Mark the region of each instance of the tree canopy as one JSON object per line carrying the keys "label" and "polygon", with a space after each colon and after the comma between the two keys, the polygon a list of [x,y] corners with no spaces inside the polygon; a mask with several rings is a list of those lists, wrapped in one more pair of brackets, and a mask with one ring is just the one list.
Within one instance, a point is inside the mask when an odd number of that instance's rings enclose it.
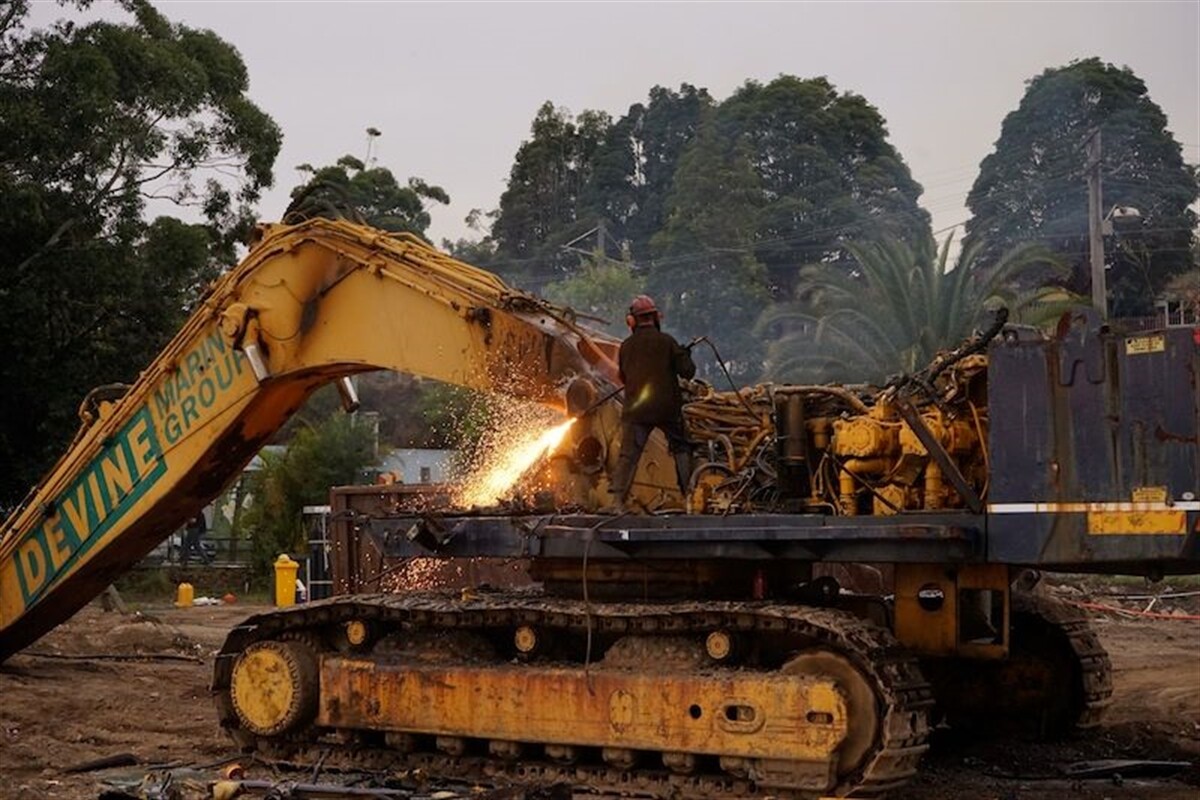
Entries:
{"label": "tree canopy", "polygon": [[[754,209],[744,228],[756,260],[765,266],[770,290],[781,296],[789,296],[801,267],[843,259],[845,242],[890,236],[914,243],[929,235],[929,216],[916,202],[922,190],[887,137],[883,116],[861,96],[839,92],[825,79],[782,76],[767,84],[749,81],[714,111],[704,143],[694,142],[686,167],[692,174],[723,169],[734,156],[742,160],[757,181],[749,195],[729,195],[719,191],[705,198],[712,207],[730,209],[735,203]],[[701,200],[687,197],[678,187],[682,179],[678,173],[670,211]]]}
{"label": "tree canopy", "polygon": [[686,337],[706,333],[715,336],[740,363],[744,379],[757,376],[763,346],[751,332],[756,318],[773,297],[790,297],[800,270],[807,264],[839,262],[850,269],[843,246],[846,242],[888,236],[916,244],[929,237],[929,217],[917,204],[921,189],[888,139],[883,117],[863,97],[837,91],[827,80],[782,76],[764,85],[750,80],[720,104],[705,90],[685,83],[676,91],[657,86],[616,122],[603,112],[585,111],[576,117],[548,102],[538,109],[529,138],[519,149],[488,238],[473,253],[465,241],[454,246],[457,253],[490,257],[490,265],[520,285],[566,298],[555,283],[571,279],[572,293],[596,285],[594,270],[577,256],[582,243],[594,248],[599,258],[624,258],[666,312],[666,325]]}
{"label": "tree canopy", "polygon": [[597,149],[592,177],[582,193],[582,214],[585,220],[605,220],[616,239],[628,241],[630,253],[635,260],[648,261],[651,255],[650,240],[666,225],[669,197],[680,160],[697,135],[701,125],[715,105],[706,90],[685,83],[676,91],[659,86],[650,89],[648,103],[635,103],[607,134]]}
{"label": "tree canopy", "polygon": [[1115,316],[1151,314],[1154,298],[1172,276],[1195,266],[1191,253],[1197,216],[1189,208],[1200,196],[1195,169],[1184,162],[1180,145],[1167,128],[1167,117],[1151,99],[1145,83],[1130,70],[1091,58],[1047,70],[1030,80],[1018,107],[1006,116],[994,151],[985,158],[966,202],[973,216],[967,223],[966,247],[978,247],[981,263],[994,263],[1004,252],[1021,243],[1039,241],[1057,252],[1072,267],[1063,283],[1072,290],[1085,295],[1090,289],[1085,141],[1093,130],[1100,130],[1102,145],[1101,169],[1105,212],[1117,205],[1137,208],[1142,220],[1132,230],[1118,231],[1108,242],[1110,312]]}
{"label": "tree canopy", "polygon": [[304,505],[328,503],[330,486],[353,484],[359,480],[361,470],[373,461],[373,438],[370,428],[349,415],[331,413],[315,424],[301,426],[292,438],[286,451],[279,454],[263,452],[263,468],[253,473],[249,485],[250,504],[239,520],[238,536],[245,534],[252,544],[252,567],[259,576],[269,575],[272,563],[279,553],[303,551],[304,547],[302,515]]}
{"label": "tree canopy", "polygon": [[[663,243],[653,244],[696,199],[679,189],[680,182],[717,191],[702,198],[709,207],[725,210],[750,201],[756,210],[742,228],[753,259],[766,267],[766,288],[787,294],[801,266],[843,256],[842,242],[887,234],[911,241],[928,234],[928,216],[916,203],[921,190],[888,138],[880,113],[859,95],[838,92],[827,80],[782,76],[765,85],[750,80],[725,101],[716,104],[706,91],[685,83],[676,91],[657,86],[650,90],[648,104],[636,103],[616,122],[603,112],[585,111],[576,117],[547,101],[539,110],[531,126],[531,137],[519,149],[491,229],[498,266],[512,276],[561,275],[577,263],[561,248],[600,224],[652,273]],[[735,157],[755,176],[755,194],[730,197],[720,193],[720,185],[696,173],[722,173]],[[680,177],[685,164],[693,177]]]}
{"label": "tree canopy", "polygon": [[757,377],[763,351],[761,340],[753,334],[754,322],[769,300],[765,267],[754,256],[754,221],[761,202],[760,179],[753,169],[746,147],[729,150],[711,127],[706,127],[682,158],[668,203],[671,211],[665,226],[651,241],[655,256],[646,285],[664,312],[666,325],[684,337],[710,335],[740,367],[736,372],[749,379]]}
{"label": "tree canopy", "polygon": [[[253,219],[249,207],[272,181],[272,167],[282,139],[275,123],[247,98],[247,73],[237,50],[212,33],[170,23],[146,1],[124,0],[128,21],[79,24],[67,19],[44,30],[27,29],[29,2],[16,0],[0,11],[0,218],[0,295],[7,311],[0,320],[0,343],[7,355],[0,369],[0,461],[7,466],[0,477],[0,504],[17,500],[59,451],[76,428],[75,409],[93,385],[133,380],[181,323],[198,292],[234,255],[234,247]],[[165,217],[148,222],[144,210],[151,199],[195,207],[205,221],[192,225]]]}
{"label": "tree canopy", "polygon": [[625,321],[628,306],[632,298],[642,293],[645,281],[643,276],[634,272],[629,263],[606,258],[598,254],[586,260],[581,268],[571,276],[547,286],[544,293],[548,300],[571,307],[575,311],[590,317],[589,323],[614,335],[620,336],[627,332]]}
{"label": "tree canopy", "polygon": [[611,117],[603,112],[584,111],[574,120],[567,111],[547,102],[539,108],[531,126],[531,136],[517,151],[506,189],[500,199],[498,212],[490,230],[501,259],[531,264],[541,260],[540,269],[553,269],[559,247],[595,223],[581,217],[581,194],[593,171],[593,157],[603,138],[612,128]]}
{"label": "tree canopy", "polygon": [[346,154],[330,166],[318,168],[303,163],[298,169],[311,175],[310,181],[292,190],[293,204],[290,210],[300,215],[337,215],[347,212],[376,228],[394,232],[409,232],[425,237],[432,219],[426,207],[429,202],[448,204],[451,198],[440,186],[431,185],[419,178],[409,178],[407,185],[400,185],[392,172],[384,167],[368,167],[361,160]]}

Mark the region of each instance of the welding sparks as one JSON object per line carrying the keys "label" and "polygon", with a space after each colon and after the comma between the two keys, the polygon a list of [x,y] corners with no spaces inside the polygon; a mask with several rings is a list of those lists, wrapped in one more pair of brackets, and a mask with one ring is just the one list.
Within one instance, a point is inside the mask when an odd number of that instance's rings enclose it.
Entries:
{"label": "welding sparks", "polygon": [[576,420],[570,419],[548,430],[531,426],[512,430],[512,437],[498,446],[490,448],[491,455],[478,471],[464,482],[456,499],[458,504],[465,507],[493,505],[505,499],[514,486],[545,456],[553,451],[561,442]]}

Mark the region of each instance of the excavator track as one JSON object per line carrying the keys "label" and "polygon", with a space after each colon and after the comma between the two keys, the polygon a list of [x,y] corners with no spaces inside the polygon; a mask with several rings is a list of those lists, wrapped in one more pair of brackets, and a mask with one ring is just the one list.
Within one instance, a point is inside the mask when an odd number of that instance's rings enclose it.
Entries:
{"label": "excavator track", "polygon": [[988,737],[1013,736],[1053,739],[1099,725],[1113,694],[1111,661],[1083,611],[1053,597],[1022,592],[1011,593],[1012,637],[1008,659],[991,661],[944,658],[922,660],[922,670],[933,684],[938,710],[955,730]]}
{"label": "excavator track", "polygon": [[1065,639],[1075,660],[1078,677],[1078,689],[1080,694],[1072,727],[1083,729],[1096,728],[1113,700],[1112,665],[1106,650],[1100,642],[1085,612],[1056,598],[1028,593],[1013,593],[1012,598],[1013,614],[1025,614],[1060,632]]}
{"label": "excavator track", "polygon": [[[414,770],[432,776],[499,784],[571,784],[597,793],[679,798],[881,796],[908,781],[925,749],[932,694],[915,661],[885,629],[841,611],[763,602],[590,603],[518,593],[491,593],[462,598],[439,594],[356,596],[255,616],[231,632],[217,658],[213,685],[221,724],[244,746],[278,762],[324,760],[377,769]],[[497,741],[472,730],[397,732],[362,723],[363,715],[386,714],[416,692],[421,669],[437,673],[432,691],[449,691],[448,684],[525,679],[523,672],[563,677],[560,708],[529,708],[530,715],[571,714],[572,693],[603,693],[621,682],[655,681],[654,686],[627,698],[622,688],[610,694],[614,729],[625,710],[689,684],[702,694],[710,688],[765,684],[775,703],[799,686],[802,701],[855,712],[828,763],[726,756],[711,751],[683,752],[669,730],[661,734],[661,747],[570,747],[569,741]],[[281,671],[300,676],[320,662],[321,715],[290,730],[256,734],[239,702],[238,676],[248,675],[257,655],[291,665]],[[506,640],[511,632],[574,644],[533,660],[517,651],[485,652],[484,640]],[[734,666],[694,657],[693,644],[712,636],[746,655]],[[795,738],[813,746],[825,741],[821,726],[838,715],[810,712]],[[709,724],[744,731],[787,714],[768,705],[765,714]],[[694,721],[712,710],[711,696],[690,706]],[[293,691],[288,703],[315,702],[315,695]],[[456,719],[453,698],[440,706],[448,720]],[[564,747],[582,757],[562,764]],[[518,682],[501,692],[518,695],[525,687]],[[388,692],[392,671],[403,691]],[[294,719],[293,708],[270,719]],[[346,632],[352,630],[360,645],[347,644]],[[315,661],[295,653],[315,650]],[[767,727],[772,742],[785,737]],[[771,652],[789,651],[783,662]],[[344,725],[320,725],[333,718]]]}

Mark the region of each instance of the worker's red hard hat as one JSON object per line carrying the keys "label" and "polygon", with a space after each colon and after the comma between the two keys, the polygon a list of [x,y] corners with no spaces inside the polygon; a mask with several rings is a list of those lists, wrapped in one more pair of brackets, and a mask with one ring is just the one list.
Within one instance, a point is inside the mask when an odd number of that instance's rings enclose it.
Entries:
{"label": "worker's red hard hat", "polygon": [[652,298],[644,294],[636,297],[631,303],[629,307],[629,314],[635,317],[641,317],[658,313],[658,310]]}

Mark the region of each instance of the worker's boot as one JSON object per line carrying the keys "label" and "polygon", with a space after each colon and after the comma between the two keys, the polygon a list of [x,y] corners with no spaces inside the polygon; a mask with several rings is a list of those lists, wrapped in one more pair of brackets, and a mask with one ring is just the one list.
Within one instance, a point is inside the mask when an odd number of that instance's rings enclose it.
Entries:
{"label": "worker's boot", "polygon": [[602,515],[623,515],[628,514],[630,510],[627,504],[627,499],[625,495],[618,495],[614,494],[612,502],[608,505],[598,509],[598,513]]}
{"label": "worker's boot", "polygon": [[691,453],[686,451],[672,453],[674,462],[678,484],[682,495],[686,503],[690,490],[690,482],[693,469]]}
{"label": "worker's boot", "polygon": [[611,504],[599,510],[601,514],[628,514],[627,499],[632,483],[633,471],[637,465],[629,466],[624,459],[619,458],[610,481],[609,491],[612,496]]}

